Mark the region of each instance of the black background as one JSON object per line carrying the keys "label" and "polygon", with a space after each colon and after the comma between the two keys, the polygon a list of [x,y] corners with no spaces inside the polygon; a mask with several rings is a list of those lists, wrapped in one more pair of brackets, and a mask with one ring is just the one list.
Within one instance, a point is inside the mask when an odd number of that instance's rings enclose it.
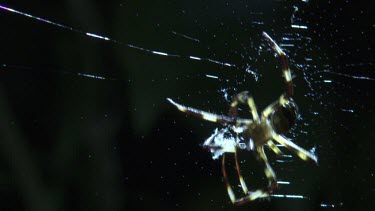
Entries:
{"label": "black background", "polygon": [[[0,10],[1,35],[0,62],[0,184],[1,210],[140,210],[163,209],[186,210],[351,210],[372,207],[375,193],[373,154],[374,146],[374,97],[375,78],[373,37],[375,20],[371,10],[375,6],[373,1],[172,1],[142,1],[88,1],[2,1],[0,5],[22,12],[18,14],[4,9]],[[269,158],[280,180],[289,181],[290,185],[283,185],[277,194],[303,195],[304,199],[272,197],[270,201],[262,199],[237,208],[231,204],[222,179],[220,162],[212,159],[210,153],[199,147],[218,125],[184,115],[167,103],[166,98],[170,97],[183,104],[217,113],[226,113],[229,101],[223,96],[223,88],[231,96],[243,90],[251,90],[259,108],[264,108],[282,93],[282,81],[279,73],[271,71],[280,67],[261,34],[265,30],[280,44],[284,35],[302,38],[292,47],[285,47],[295,76],[295,98],[303,117],[288,136],[307,150],[314,147],[319,158],[319,167],[296,159],[289,163],[277,163],[270,152]],[[245,153],[239,157],[244,160],[243,174],[252,189],[267,185],[263,174],[252,156]],[[292,14],[296,21],[309,29],[298,29],[291,27]],[[109,41],[87,36],[87,32],[109,37]],[[248,66],[261,77],[256,79],[250,74],[244,71]],[[52,24],[23,15],[29,14],[61,25]],[[237,65],[230,67],[212,62],[208,59]],[[176,56],[155,55],[151,50],[163,52]],[[200,57],[202,61],[188,59],[189,55]],[[209,78],[206,74],[218,76],[220,80]],[[231,181],[235,187],[237,182],[234,176]]]}

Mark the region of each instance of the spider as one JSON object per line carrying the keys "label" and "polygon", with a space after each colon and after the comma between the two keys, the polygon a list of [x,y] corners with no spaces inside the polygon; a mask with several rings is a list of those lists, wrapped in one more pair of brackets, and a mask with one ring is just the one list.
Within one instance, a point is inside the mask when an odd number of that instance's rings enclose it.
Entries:
{"label": "spider", "polygon": [[[204,142],[203,147],[208,149],[212,152],[222,154],[222,171],[223,177],[230,200],[235,205],[240,205],[261,198],[268,198],[278,186],[276,176],[268,161],[267,157],[264,151],[264,145],[267,145],[278,156],[282,155],[281,150],[276,146],[275,141],[293,152],[304,161],[311,161],[317,164],[317,157],[308,151],[298,146],[283,136],[291,127],[297,117],[297,107],[292,98],[293,94],[293,86],[291,72],[288,65],[288,60],[286,54],[265,31],[262,34],[271,45],[274,51],[278,54],[281,59],[283,76],[286,84],[286,92],[280,96],[280,98],[265,108],[259,115],[253,98],[248,91],[244,91],[236,95],[231,102],[228,116],[206,112],[179,104],[169,98],[166,99],[181,111],[208,121],[224,124],[227,127],[218,131]],[[262,165],[266,176],[269,182],[268,187],[253,191],[249,191],[241,174],[237,156],[237,150],[244,150],[253,151],[257,159]],[[240,198],[236,197],[228,181],[225,165],[225,153],[234,154],[236,170],[244,196]],[[252,119],[240,118],[237,116],[238,106],[241,104],[249,106]],[[224,139],[224,134],[229,130],[233,131],[235,135],[235,139]]]}

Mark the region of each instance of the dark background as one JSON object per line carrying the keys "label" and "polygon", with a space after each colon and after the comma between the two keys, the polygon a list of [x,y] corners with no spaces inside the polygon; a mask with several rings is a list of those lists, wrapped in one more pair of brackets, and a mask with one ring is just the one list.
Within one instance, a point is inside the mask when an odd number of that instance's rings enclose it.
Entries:
{"label": "dark background", "polygon": [[[206,1],[100,1],[1,1],[0,18],[1,29],[0,38],[0,210],[150,210],[162,209],[185,210],[339,210],[369,209],[374,206],[375,191],[374,142],[374,103],[375,92],[374,38],[375,18],[372,10],[375,6],[374,1]],[[261,35],[264,30],[279,43],[289,56],[290,66],[294,73],[295,97],[302,116],[286,136],[305,149],[314,149],[319,159],[319,167],[293,158],[280,162],[268,150],[269,159],[280,181],[289,181],[289,185],[280,184],[280,189],[271,200],[258,200],[236,208],[231,204],[222,179],[220,161],[212,159],[210,153],[201,148],[202,142],[221,126],[185,115],[167,103],[166,98],[170,97],[180,103],[208,111],[226,114],[231,96],[248,89],[254,96],[258,109],[262,109],[278,97],[284,90],[279,61]],[[242,173],[251,189],[263,187],[268,183],[251,153],[240,153]],[[228,167],[231,183],[240,197],[234,168]],[[109,40],[87,36],[87,32],[107,37]],[[151,51],[165,52],[167,56],[159,55]],[[285,196],[304,196],[291,199]],[[200,61],[188,57],[200,57]]]}

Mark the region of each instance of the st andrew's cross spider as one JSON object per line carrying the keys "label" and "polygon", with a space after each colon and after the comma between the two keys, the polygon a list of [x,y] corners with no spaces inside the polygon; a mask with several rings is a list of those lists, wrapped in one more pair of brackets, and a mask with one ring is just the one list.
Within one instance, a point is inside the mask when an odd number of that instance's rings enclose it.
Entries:
{"label": "st andrew's cross spider", "polygon": [[[208,121],[224,124],[226,129],[223,129],[213,135],[204,142],[203,147],[215,152],[222,154],[222,173],[230,199],[234,205],[241,205],[247,202],[260,198],[269,197],[278,186],[275,174],[269,163],[264,150],[264,145],[266,145],[278,155],[282,155],[281,150],[276,146],[275,141],[293,152],[304,161],[312,161],[317,163],[317,157],[313,154],[290,141],[281,134],[286,133],[291,127],[297,117],[297,107],[292,98],[293,94],[293,89],[292,76],[288,64],[288,60],[286,54],[265,31],[263,35],[281,59],[283,76],[286,84],[286,92],[280,96],[280,98],[265,108],[259,117],[253,97],[247,91],[241,92],[234,97],[230,105],[228,116],[206,112],[179,104],[169,98],[166,99],[178,109],[183,112]],[[269,184],[267,188],[260,189],[253,191],[249,191],[245,182],[241,174],[237,156],[237,150],[244,150],[253,151],[257,159],[262,165]],[[230,153],[234,154],[235,164],[241,187],[245,195],[237,199],[229,183],[225,166],[225,153]],[[249,106],[252,117],[252,119],[242,118],[238,117],[237,113],[239,104],[244,104]],[[216,137],[222,135],[229,130],[235,133],[235,140],[221,139],[223,141],[216,141]]]}

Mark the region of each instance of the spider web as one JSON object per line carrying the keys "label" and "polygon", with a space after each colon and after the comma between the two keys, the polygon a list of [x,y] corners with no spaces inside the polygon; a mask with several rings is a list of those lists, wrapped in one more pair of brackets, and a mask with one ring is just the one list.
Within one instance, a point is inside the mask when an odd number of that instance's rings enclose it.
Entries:
{"label": "spider web", "polygon": [[[284,207],[313,207],[323,209],[366,207],[374,196],[372,154],[374,134],[370,127],[373,123],[374,71],[374,42],[369,35],[374,29],[373,17],[368,9],[372,5],[364,2],[321,3],[297,1],[240,1],[236,2],[176,1],[135,2],[116,1],[99,4],[84,2],[54,2],[50,4],[2,2],[0,8],[3,31],[2,36],[1,78],[3,88],[1,92],[2,134],[2,160],[3,180],[7,185],[1,192],[7,210],[19,209],[44,210],[91,208],[106,210],[165,208],[190,209],[231,209],[221,176],[220,163],[211,159],[211,154],[198,147],[220,126],[182,115],[168,105],[165,98],[170,97],[185,105],[220,114],[226,114],[232,96],[244,90],[249,90],[254,96],[258,109],[262,109],[277,98],[284,90],[279,59],[261,35],[264,30],[273,37],[289,56],[290,67],[294,73],[295,94],[294,98],[300,110],[300,119],[287,137],[302,147],[315,152],[319,159],[319,167],[302,162],[284,148],[285,156],[280,158],[268,157],[279,179],[280,190],[273,195],[271,202],[249,204],[252,208],[262,210]],[[245,155],[241,161],[243,177],[262,176],[250,164],[254,158]],[[258,180],[249,183],[259,188]],[[19,197],[23,205],[17,205]]]}

